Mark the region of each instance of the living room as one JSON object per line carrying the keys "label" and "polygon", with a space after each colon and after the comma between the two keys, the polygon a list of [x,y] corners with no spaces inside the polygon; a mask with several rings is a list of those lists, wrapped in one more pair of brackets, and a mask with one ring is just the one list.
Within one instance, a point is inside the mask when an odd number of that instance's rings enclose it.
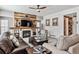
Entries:
{"label": "living room", "polygon": [[[1,26],[0,31],[0,39],[1,37],[0,42],[1,42],[0,45],[0,53],[5,54],[79,54],[79,42],[78,44],[79,40],[79,19],[78,21],[79,17],[79,6],[77,5],[14,5],[16,6],[10,5],[0,5],[0,22]],[[13,44],[15,47],[10,46]],[[12,44],[9,42],[7,41],[11,41],[12,43]],[[8,46],[9,44],[9,48]]]}

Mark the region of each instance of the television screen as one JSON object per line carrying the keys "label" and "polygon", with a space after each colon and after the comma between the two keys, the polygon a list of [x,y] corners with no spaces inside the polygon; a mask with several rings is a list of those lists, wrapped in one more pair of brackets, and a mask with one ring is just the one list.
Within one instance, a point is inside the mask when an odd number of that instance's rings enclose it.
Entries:
{"label": "television screen", "polygon": [[22,20],[21,21],[21,26],[31,27],[32,25],[32,21]]}

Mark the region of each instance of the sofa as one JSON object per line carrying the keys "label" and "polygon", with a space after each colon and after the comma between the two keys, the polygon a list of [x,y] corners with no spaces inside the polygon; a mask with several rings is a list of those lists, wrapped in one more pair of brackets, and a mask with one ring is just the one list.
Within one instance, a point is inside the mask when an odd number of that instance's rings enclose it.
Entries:
{"label": "sofa", "polygon": [[20,45],[17,39],[15,38],[17,37],[11,38],[10,37],[14,36],[12,35],[8,32],[5,32],[2,36],[0,40],[0,54],[27,54],[27,51],[25,50],[27,46],[28,45],[22,46],[18,46]]}
{"label": "sofa", "polygon": [[79,34],[72,34],[74,35],[66,36],[61,36],[56,40],[57,39],[53,39],[49,38],[48,41],[48,43],[44,43],[43,46],[44,47],[50,50],[50,52],[51,50],[53,54],[79,54]]}

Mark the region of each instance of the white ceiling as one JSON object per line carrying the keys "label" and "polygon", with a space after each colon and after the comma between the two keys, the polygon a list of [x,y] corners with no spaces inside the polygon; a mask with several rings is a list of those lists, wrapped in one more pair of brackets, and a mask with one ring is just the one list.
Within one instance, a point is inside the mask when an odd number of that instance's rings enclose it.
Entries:
{"label": "white ceiling", "polygon": [[[21,12],[30,14],[34,14],[40,16],[44,16],[49,14],[58,12],[69,9],[77,7],[79,7],[78,5],[42,5],[39,7],[46,6],[47,8],[40,11],[42,12],[38,12],[35,10],[29,9],[29,7],[33,5],[1,5],[0,4],[0,8],[3,9],[9,10],[12,11]],[[33,6],[33,7],[37,7],[35,6]]]}

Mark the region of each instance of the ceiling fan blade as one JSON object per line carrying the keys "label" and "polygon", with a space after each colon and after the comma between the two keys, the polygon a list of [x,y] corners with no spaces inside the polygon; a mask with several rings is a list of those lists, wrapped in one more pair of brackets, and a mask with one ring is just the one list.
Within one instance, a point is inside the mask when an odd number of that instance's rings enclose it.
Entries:
{"label": "ceiling fan blade", "polygon": [[31,9],[35,9],[37,8],[29,7]]}
{"label": "ceiling fan blade", "polygon": [[41,7],[38,9],[45,9],[47,7]]}

